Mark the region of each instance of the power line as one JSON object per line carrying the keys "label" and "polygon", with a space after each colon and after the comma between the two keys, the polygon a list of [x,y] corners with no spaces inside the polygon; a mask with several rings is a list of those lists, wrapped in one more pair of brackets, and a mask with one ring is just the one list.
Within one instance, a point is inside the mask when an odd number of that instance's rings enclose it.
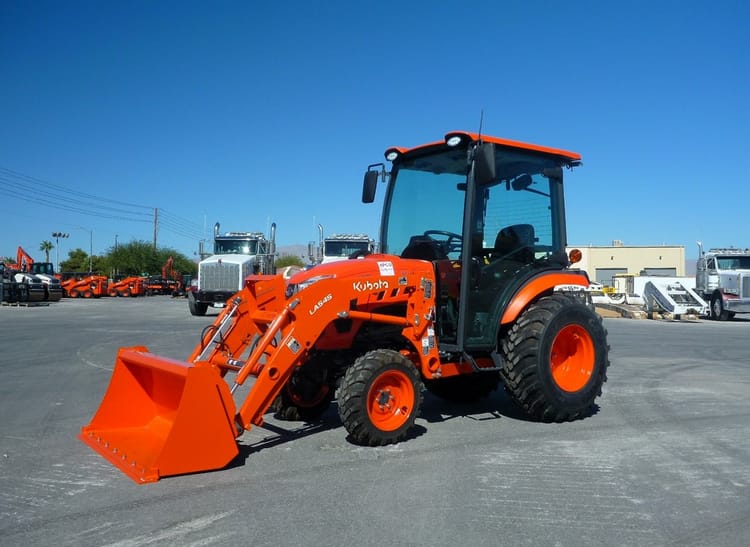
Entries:
{"label": "power line", "polygon": [[61,185],[44,180],[0,166],[0,194],[38,205],[107,219],[154,224],[155,236],[160,229],[191,240],[200,240],[205,238],[204,229],[200,224],[183,218],[163,209],[106,198],[87,193],[69,189]]}

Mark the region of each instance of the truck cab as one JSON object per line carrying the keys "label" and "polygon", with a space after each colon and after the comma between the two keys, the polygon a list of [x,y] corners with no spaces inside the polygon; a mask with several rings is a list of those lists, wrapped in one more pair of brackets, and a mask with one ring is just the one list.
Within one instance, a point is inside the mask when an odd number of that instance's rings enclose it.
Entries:
{"label": "truck cab", "polygon": [[247,276],[257,274],[275,274],[275,223],[271,225],[271,233],[269,239],[261,232],[232,232],[220,233],[220,223],[214,225],[214,254],[200,261],[198,267],[198,277],[196,285],[188,292],[188,302],[190,313],[195,316],[203,316],[209,307],[223,308],[230,297],[241,289]]}
{"label": "truck cab", "polygon": [[750,249],[726,248],[714,248],[704,253],[701,242],[699,245],[699,256],[696,266],[696,291],[706,300],[710,302],[710,315],[712,319],[723,321],[733,318],[736,313],[750,313]]}

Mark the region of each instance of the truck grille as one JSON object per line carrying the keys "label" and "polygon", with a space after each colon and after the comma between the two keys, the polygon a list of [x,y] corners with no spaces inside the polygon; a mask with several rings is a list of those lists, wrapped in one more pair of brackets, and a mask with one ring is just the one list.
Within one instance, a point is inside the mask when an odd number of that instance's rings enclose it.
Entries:
{"label": "truck grille", "polygon": [[230,291],[235,292],[239,289],[240,277],[240,267],[238,264],[224,263],[209,263],[200,265],[200,289],[211,291]]}

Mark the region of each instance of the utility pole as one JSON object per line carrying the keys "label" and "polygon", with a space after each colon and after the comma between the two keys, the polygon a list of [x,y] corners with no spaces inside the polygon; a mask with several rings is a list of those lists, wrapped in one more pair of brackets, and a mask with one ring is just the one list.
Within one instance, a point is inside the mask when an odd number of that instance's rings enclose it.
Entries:
{"label": "utility pole", "polygon": [[154,208],[154,223],[153,244],[153,248],[155,252],[157,248],[157,244],[158,222],[158,208]]}

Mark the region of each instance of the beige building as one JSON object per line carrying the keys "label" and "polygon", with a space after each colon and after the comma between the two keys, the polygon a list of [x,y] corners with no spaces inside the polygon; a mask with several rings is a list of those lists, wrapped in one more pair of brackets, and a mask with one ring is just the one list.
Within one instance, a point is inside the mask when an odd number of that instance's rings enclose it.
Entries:
{"label": "beige building", "polygon": [[685,246],[627,246],[618,241],[613,241],[613,246],[568,246],[566,250],[579,249],[582,253],[582,260],[574,266],[586,271],[590,279],[606,286],[613,286],[612,277],[618,274],[645,275],[659,275],[677,277],[685,276]]}

